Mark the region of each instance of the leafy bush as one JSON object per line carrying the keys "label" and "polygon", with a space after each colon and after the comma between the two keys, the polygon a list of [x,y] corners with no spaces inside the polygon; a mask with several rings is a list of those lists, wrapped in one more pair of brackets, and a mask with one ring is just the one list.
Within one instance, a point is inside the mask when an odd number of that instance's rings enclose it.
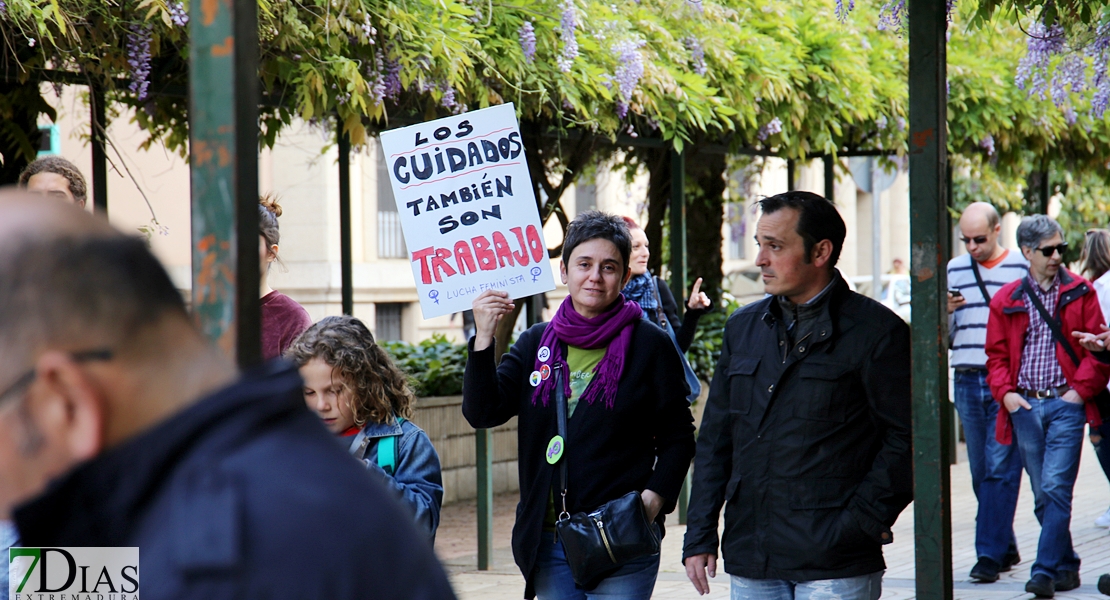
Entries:
{"label": "leafy bush", "polygon": [[710,382],[721,352],[725,324],[728,318],[734,311],[742,306],[732,295],[726,292],[721,294],[721,301],[712,312],[704,316],[700,319],[694,340],[687,353],[687,357],[695,372],[702,381]]}
{"label": "leafy bush", "polygon": [[382,342],[382,346],[391,356],[396,364],[408,375],[415,394],[420,397],[459,395],[462,391],[463,375],[467,359],[467,345],[451,343],[443,334],[438,334],[417,344],[401,341]]}

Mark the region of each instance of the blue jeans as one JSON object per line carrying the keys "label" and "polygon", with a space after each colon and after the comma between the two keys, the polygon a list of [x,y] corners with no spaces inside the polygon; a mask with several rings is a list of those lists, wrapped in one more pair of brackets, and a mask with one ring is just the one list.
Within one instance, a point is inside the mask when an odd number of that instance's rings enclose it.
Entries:
{"label": "blue jeans", "polygon": [[749,579],[731,575],[731,600],[878,600],[881,595],[882,571],[867,575],[836,579],[805,581]]}
{"label": "blue jeans", "polygon": [[967,372],[956,371],[954,385],[954,402],[964,429],[973,488],[978,501],[975,542],[977,557],[986,557],[1002,565],[1005,555],[1018,553],[1013,525],[1021,482],[1022,463],[1018,449],[1013,445],[1002,445],[995,440],[996,422],[999,405],[993,398],[986,380],[986,370]]}
{"label": "blue jeans", "polygon": [[1073,490],[1078,470],[1085,423],[1085,410],[1083,405],[1066,402],[1056,397],[1041,399],[1026,397],[1026,401],[1032,406],[1031,410],[1020,408],[1011,414],[1016,441],[1035,496],[1035,514],[1042,527],[1038,547],[1037,558],[1031,570],[1031,575],[1042,574],[1057,580],[1060,570],[1079,571],[1080,561],[1073,548],[1070,527]]}
{"label": "blue jeans", "polygon": [[577,587],[572,577],[562,544],[554,533],[542,532],[534,579],[535,591],[539,600],[584,600],[591,599],[622,600],[646,600],[651,598],[659,571],[660,555],[656,554],[629,562],[604,579],[593,589],[587,590]]}

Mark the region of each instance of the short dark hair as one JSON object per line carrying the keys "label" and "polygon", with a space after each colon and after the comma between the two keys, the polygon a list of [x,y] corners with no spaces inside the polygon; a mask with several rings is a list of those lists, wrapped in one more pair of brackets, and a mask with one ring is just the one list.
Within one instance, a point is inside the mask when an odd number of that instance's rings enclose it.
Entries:
{"label": "short dark hair", "polygon": [[628,226],[622,217],[598,211],[588,211],[580,214],[568,224],[562,252],[562,259],[564,263],[569,263],[572,252],[578,245],[593,239],[602,239],[612,242],[617,248],[623,261],[623,266],[626,271],[629,267],[632,244]]}
{"label": "short dark hair", "polygon": [[792,191],[760,199],[760,204],[763,214],[771,214],[785,208],[797,210],[799,215],[796,231],[804,240],[807,264],[812,256],[812,249],[819,241],[829,240],[833,247],[830,257],[829,269],[835,267],[841,253],[846,235],[846,226],[834,204],[822,196],[807,191]]}
{"label": "short dark hair", "polygon": [[10,238],[0,244],[0,352],[32,352],[34,347],[71,346],[77,344],[96,344],[124,353],[135,349],[125,347],[130,340],[171,313],[188,318],[182,297],[163,267],[142,239],[121,234],[45,235],[40,231]]}
{"label": "short dark hair", "polygon": [[37,159],[29,164],[24,169],[20,174],[18,181],[19,187],[26,188],[31,177],[41,173],[53,173],[64,177],[68,182],[69,191],[80,205],[84,206],[87,198],[87,186],[85,178],[74,164],[61,156],[52,155]]}

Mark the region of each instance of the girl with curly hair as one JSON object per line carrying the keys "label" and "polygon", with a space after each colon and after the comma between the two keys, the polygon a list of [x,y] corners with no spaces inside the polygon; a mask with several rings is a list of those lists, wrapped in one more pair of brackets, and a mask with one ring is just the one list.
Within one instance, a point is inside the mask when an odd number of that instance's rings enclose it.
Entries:
{"label": "girl with curly hair", "polygon": [[413,510],[417,525],[434,541],[443,496],[442,477],[438,454],[424,431],[411,422],[415,398],[405,376],[381,347],[377,345],[371,332],[359,319],[348,316],[332,316],[323,319],[310,327],[293,342],[284,355],[297,365],[304,382],[304,395],[308,407],[317,413],[331,432],[341,437],[352,455],[365,463],[370,473],[391,489]]}

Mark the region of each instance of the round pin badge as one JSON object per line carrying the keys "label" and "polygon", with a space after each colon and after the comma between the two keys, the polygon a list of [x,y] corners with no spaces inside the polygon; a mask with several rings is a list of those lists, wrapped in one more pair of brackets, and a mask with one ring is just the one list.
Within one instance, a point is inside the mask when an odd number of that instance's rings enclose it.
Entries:
{"label": "round pin badge", "polygon": [[546,457],[548,463],[553,465],[557,463],[562,456],[565,446],[563,439],[560,435],[555,435],[550,441],[547,448]]}
{"label": "round pin badge", "polygon": [[551,370],[550,366],[545,364],[541,366],[540,373],[542,380],[547,380],[551,374]]}
{"label": "round pin badge", "polygon": [[550,357],[550,349],[546,346],[539,347],[538,354],[537,353],[538,359],[542,362],[546,362]]}
{"label": "round pin badge", "polygon": [[539,371],[533,371],[530,376],[529,380],[532,387],[536,387],[541,383],[542,377]]}

